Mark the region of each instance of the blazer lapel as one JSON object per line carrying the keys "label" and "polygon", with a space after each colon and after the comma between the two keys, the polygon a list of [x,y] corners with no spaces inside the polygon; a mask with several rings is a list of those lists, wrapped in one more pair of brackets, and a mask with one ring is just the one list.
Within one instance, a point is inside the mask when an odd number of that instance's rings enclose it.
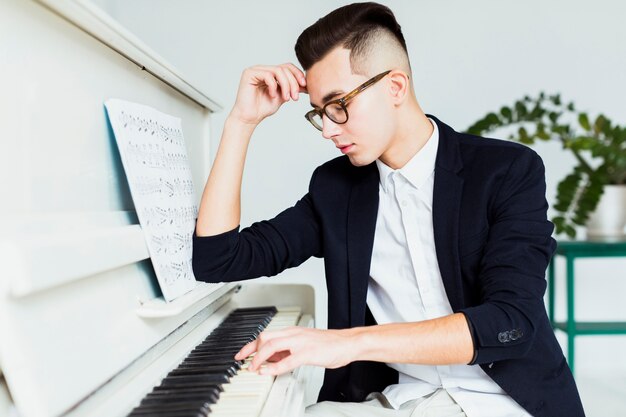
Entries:
{"label": "blazer lapel", "polygon": [[358,173],[350,195],[347,224],[347,240],[350,304],[350,326],[360,326],[364,324],[366,308],[366,301],[371,260],[379,199],[378,191],[379,179],[378,170],[374,162],[366,167],[355,169]]}
{"label": "blazer lapel", "polygon": [[463,186],[463,179],[457,175],[462,169],[462,163],[457,135],[454,130],[434,117],[429,115],[438,124],[439,130],[439,146],[436,159],[433,198],[433,223],[435,244],[438,262],[445,289],[453,311],[456,311],[463,306],[462,288],[460,262],[458,250],[460,206]]}

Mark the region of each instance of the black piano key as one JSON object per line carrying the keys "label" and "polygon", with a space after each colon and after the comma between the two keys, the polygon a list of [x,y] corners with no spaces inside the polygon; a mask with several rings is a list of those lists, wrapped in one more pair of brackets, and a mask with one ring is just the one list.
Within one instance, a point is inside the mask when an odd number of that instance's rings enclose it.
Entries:
{"label": "black piano key", "polygon": [[233,356],[230,356],[230,359],[226,358],[221,358],[215,359],[212,357],[205,357],[200,356],[196,357],[189,357],[184,360],[180,363],[178,367],[183,369],[209,365],[222,366],[231,366],[237,369],[241,369],[243,365],[243,361],[235,360]]}
{"label": "black piano key", "polygon": [[226,328],[237,326],[244,327],[262,325],[266,326],[271,321],[272,317],[266,316],[260,316],[256,317],[236,317],[228,318],[219,326],[215,330],[220,330]]}
{"label": "black piano key", "polygon": [[195,351],[206,349],[213,349],[221,351],[232,349],[236,349],[242,347],[245,343],[237,341],[225,341],[222,343],[211,341],[211,342],[199,344],[194,350]]}
{"label": "black piano key", "polygon": [[274,314],[278,311],[277,310],[275,306],[257,306],[253,307],[244,307],[238,308],[232,313],[240,314],[238,313],[266,312],[270,312]]}
{"label": "black piano key", "polygon": [[199,374],[223,374],[228,375],[232,377],[238,372],[241,367],[235,366],[207,367],[206,363],[196,364],[192,363],[188,363],[180,366],[173,370],[168,373],[167,377],[174,376],[192,375]]}
{"label": "black piano key", "polygon": [[223,358],[228,356],[232,359],[234,358],[235,354],[241,350],[238,346],[237,348],[222,349],[212,348],[208,348],[198,349],[191,352],[187,355],[192,358],[196,356],[213,356],[218,357],[218,356]]}
{"label": "black piano key", "polygon": [[129,415],[129,417],[144,417],[148,416],[155,417],[207,417],[211,411],[186,410],[180,411],[176,411],[153,409],[148,410],[140,410],[132,411]]}
{"label": "black piano key", "polygon": [[161,404],[155,404],[141,405],[135,408],[131,411],[131,415],[137,415],[141,414],[146,415],[155,415],[158,413],[172,412],[181,413],[196,413],[202,415],[208,415],[211,410],[208,404],[207,405],[197,402],[191,402],[189,403]]}
{"label": "black piano key", "polygon": [[194,392],[190,393],[179,393],[175,396],[161,395],[156,395],[150,394],[141,401],[141,406],[152,404],[154,405],[159,404],[193,403],[198,402],[198,404],[205,405],[215,404],[219,396],[219,393],[211,392],[201,393]]}
{"label": "black piano key", "polygon": [[243,315],[231,315],[224,320],[219,327],[226,327],[229,323],[238,322],[246,322],[251,323],[255,321],[265,321],[273,316],[265,314],[256,314],[247,316]]}
{"label": "black piano key", "polygon": [[201,375],[181,376],[168,376],[162,381],[161,385],[175,385],[178,383],[194,382],[203,383],[227,383],[230,378],[226,374],[220,373],[216,373],[212,374]]}
{"label": "black piano key", "polygon": [[251,321],[255,319],[263,320],[269,317],[273,317],[273,314],[262,313],[244,314],[239,314],[234,312],[224,319],[222,323],[228,323],[229,321],[242,320]]}
{"label": "black piano key", "polygon": [[251,336],[255,339],[258,335],[265,327],[261,328],[260,329],[260,325],[252,327],[239,327],[231,329],[223,329],[213,333],[205,339],[204,344],[213,341],[224,341],[228,340],[237,341],[238,338],[242,338],[246,336]]}
{"label": "black piano key", "polygon": [[228,355],[232,355],[232,358],[238,352],[243,345],[241,347],[237,346],[238,347],[230,347],[227,349],[219,349],[216,347],[207,347],[197,348],[191,351],[189,354],[198,355],[196,354],[213,355],[220,355],[224,356]]}
{"label": "black piano key", "polygon": [[242,316],[232,315],[226,318],[216,329],[219,329],[231,326],[235,324],[248,325],[262,323],[269,323],[274,315],[268,315],[258,314],[260,315],[246,316]]}
{"label": "black piano key", "polygon": [[245,344],[255,339],[259,336],[253,332],[247,330],[239,336],[235,337],[231,335],[231,336],[214,336],[206,339],[197,346],[213,344],[230,343],[236,343]]}
{"label": "black piano key", "polygon": [[228,319],[239,317],[248,317],[263,316],[267,316],[271,317],[275,315],[277,311],[264,311],[260,310],[256,311],[250,310],[237,309],[232,312],[231,313],[227,318]]}
{"label": "black piano key", "polygon": [[[243,340],[224,338],[209,339],[197,345],[195,348],[212,347],[227,346],[231,346],[238,345],[242,346],[252,340],[255,340],[258,336],[258,334],[252,338],[248,338]],[[247,336],[251,334],[251,332],[247,332]]]}
{"label": "black piano key", "polygon": [[247,331],[241,334],[236,337],[234,335],[214,336],[208,337],[199,345],[204,345],[212,343],[220,343],[224,342],[235,343],[235,342],[245,344],[257,338],[252,333]]}
{"label": "black piano key", "polygon": [[244,362],[241,360],[235,360],[235,354],[228,353],[216,355],[214,354],[207,354],[197,353],[193,355],[188,355],[183,361],[180,365],[183,365],[189,363],[203,363],[209,365],[224,365],[228,364],[232,365],[241,366]]}
{"label": "black piano key", "polygon": [[245,363],[241,360],[235,360],[233,355],[222,355],[218,356],[212,355],[203,355],[199,354],[192,356],[187,356],[179,365],[179,367],[184,367],[189,364],[191,366],[198,364],[213,365],[217,366],[222,365],[226,365],[233,366],[239,368]]}
{"label": "black piano key", "polygon": [[240,360],[235,360],[234,357],[236,355],[229,352],[196,352],[192,353],[190,352],[185,359],[196,361],[214,361],[214,363],[221,363],[234,361],[241,362]]}
{"label": "black piano key", "polygon": [[199,355],[201,354],[186,357],[180,364],[180,366],[184,366],[189,365],[193,366],[196,365],[202,366],[203,365],[217,365],[215,366],[224,365],[237,366],[241,367],[245,361],[234,360],[235,353],[228,352],[224,355],[219,356],[207,355]]}
{"label": "black piano key", "polygon": [[205,361],[209,362],[210,361],[214,363],[220,363],[233,362],[231,361],[242,363],[242,360],[235,360],[233,355],[226,353],[217,353],[201,352],[197,352],[192,354],[192,353],[188,354],[185,360],[196,361]]}
{"label": "black piano key", "polygon": [[197,398],[203,398],[210,400],[219,398],[221,390],[216,388],[211,389],[204,388],[200,389],[190,389],[172,390],[168,390],[156,391],[148,393],[141,401],[142,404],[147,400],[151,398],[158,398],[171,400],[174,399],[194,397]]}
{"label": "black piano key", "polygon": [[202,344],[198,344],[190,353],[199,351],[205,349],[210,349],[212,348],[216,350],[234,349],[236,347],[242,347],[248,343],[253,341],[258,337],[254,336],[256,337],[244,340],[230,340],[226,339],[220,340],[213,340],[206,342]]}
{"label": "black piano key", "polygon": [[[254,340],[259,336],[256,333],[253,338],[242,340],[223,338],[215,339],[211,339],[201,343],[194,347],[194,350],[198,349],[209,348],[220,348],[224,349],[236,346],[234,345],[242,346],[250,341]],[[248,335],[252,334],[252,332],[247,332]]]}
{"label": "black piano key", "polygon": [[202,398],[195,398],[187,400],[181,400],[171,399],[168,401],[161,401],[157,403],[143,403],[143,401],[148,399],[143,399],[141,404],[132,411],[150,410],[187,411],[210,412],[210,407],[214,402],[212,403]]}
{"label": "black piano key", "polygon": [[177,376],[194,375],[202,375],[225,374],[230,377],[234,376],[237,372],[239,370],[231,366],[207,366],[206,365],[202,366],[185,368],[178,368],[174,370],[169,372],[167,377]]}
{"label": "black piano key", "polygon": [[264,327],[271,321],[271,317],[260,317],[252,319],[242,318],[235,318],[229,319],[225,321],[219,326],[215,330],[219,332],[223,331],[225,329],[234,329],[239,328],[250,327],[254,328],[260,325]]}
{"label": "black piano key", "polygon": [[235,318],[225,321],[213,331],[222,332],[226,329],[230,329],[235,330],[238,328],[254,328],[260,326],[266,327],[272,319],[270,318],[261,317],[252,319]]}
{"label": "black piano key", "polygon": [[232,368],[236,370],[240,370],[244,362],[235,360],[232,358],[229,360],[215,360],[211,358],[191,357],[192,358],[187,358],[179,364],[178,368],[181,369],[207,368],[210,367],[217,369],[218,368]]}
{"label": "black piano key", "polygon": [[179,382],[175,383],[170,383],[165,385],[161,384],[153,388],[153,392],[165,390],[170,391],[179,391],[189,389],[193,390],[208,389],[215,387],[221,390],[223,390],[222,384],[209,383],[187,382]]}
{"label": "black piano key", "polygon": [[248,338],[252,337],[253,338],[255,337],[253,333],[258,327],[257,325],[253,326],[239,327],[231,329],[216,329],[215,333],[212,333],[205,338],[205,341],[216,340],[236,340]]}
{"label": "black piano key", "polygon": [[152,396],[172,396],[191,394],[202,394],[215,395],[219,396],[220,392],[222,392],[222,386],[216,386],[212,387],[208,387],[204,387],[194,388],[185,387],[181,388],[173,387],[170,389],[162,388],[164,389],[154,390],[146,395],[145,399]]}
{"label": "black piano key", "polygon": [[231,318],[224,321],[216,330],[220,331],[226,328],[243,327],[256,327],[257,325],[261,325],[265,328],[270,321],[271,321],[271,317],[263,316],[251,318]]}
{"label": "black piano key", "polygon": [[129,415],[129,417],[148,417],[146,416],[155,417],[206,417],[210,415],[211,411],[210,409],[179,409],[175,410],[167,409],[160,409],[157,405],[157,407],[142,409],[144,408],[133,410]]}
{"label": "black piano key", "polygon": [[234,362],[232,361],[239,362],[234,359],[234,355],[230,355],[230,353],[225,353],[221,352],[217,353],[211,352],[198,352],[192,353],[190,352],[185,358],[184,360],[195,361],[203,361],[209,363],[214,363],[218,364],[223,363]]}

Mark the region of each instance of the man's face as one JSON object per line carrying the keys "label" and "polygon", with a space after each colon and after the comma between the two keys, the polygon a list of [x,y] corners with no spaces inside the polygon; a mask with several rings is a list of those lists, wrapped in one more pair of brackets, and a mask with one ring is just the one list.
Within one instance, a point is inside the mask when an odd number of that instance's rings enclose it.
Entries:
{"label": "man's face", "polygon": [[[386,92],[387,83],[382,80],[368,88],[347,103],[347,109],[349,117],[347,122],[343,124],[336,124],[326,116],[323,117],[323,128],[322,135],[333,142],[340,152],[346,154],[353,165],[358,166],[368,165],[378,158],[389,148],[393,132],[393,124],[391,110],[393,106]],[[329,101],[342,97],[368,80],[371,76],[353,74],[350,65],[349,55],[351,51],[341,48],[336,48],[320,61],[313,65],[306,73],[307,88],[312,106],[320,109]]]}

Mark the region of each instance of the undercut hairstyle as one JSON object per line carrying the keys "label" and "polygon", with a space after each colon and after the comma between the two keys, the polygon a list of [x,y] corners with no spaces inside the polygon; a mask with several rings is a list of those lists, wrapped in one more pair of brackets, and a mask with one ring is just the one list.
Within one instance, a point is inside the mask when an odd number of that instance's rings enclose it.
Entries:
{"label": "undercut hairstyle", "polygon": [[295,47],[295,53],[303,69],[307,71],[316,63],[323,59],[330,51],[340,46],[350,51],[350,64],[353,72],[365,75],[369,72],[368,63],[377,46],[381,49],[381,44],[396,50],[395,56],[402,55],[399,57],[410,72],[410,66],[406,43],[400,27],[392,11],[386,6],[372,2],[365,3],[355,3],[338,8],[320,19],[303,31],[297,40]]}

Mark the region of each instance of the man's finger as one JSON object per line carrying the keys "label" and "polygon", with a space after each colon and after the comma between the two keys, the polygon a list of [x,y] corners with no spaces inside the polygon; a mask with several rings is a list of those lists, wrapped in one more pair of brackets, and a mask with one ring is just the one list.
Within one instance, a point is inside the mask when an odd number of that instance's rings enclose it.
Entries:
{"label": "man's finger", "polygon": [[287,72],[293,76],[295,86],[293,86],[294,91],[302,92],[302,88],[306,88],[306,80],[303,72],[294,65],[290,63],[287,63],[282,66]]}
{"label": "man's finger", "polygon": [[267,86],[270,97],[275,98],[277,97],[278,93],[278,84],[272,73],[268,72],[267,72],[263,74],[262,79],[263,81],[266,85]]}
{"label": "man's finger", "polygon": [[259,346],[255,355],[250,365],[249,369],[252,371],[258,370],[260,366],[276,353],[286,351],[290,351],[290,338],[273,338],[268,341],[263,343]]}
{"label": "man's finger", "polygon": [[290,85],[290,94],[292,99],[294,100],[298,100],[299,90],[300,86],[298,81],[296,77],[290,70],[288,67],[281,67],[283,71],[286,75],[289,81]]}
{"label": "man's finger", "polygon": [[291,63],[286,63],[282,66],[288,68],[294,75],[298,82],[301,86],[305,86],[306,84],[306,79],[304,74],[302,70],[301,70],[293,64]]}
{"label": "man's finger", "polygon": [[286,101],[289,99],[290,95],[291,87],[289,81],[285,72],[282,68],[278,67],[274,67],[270,70],[274,73],[274,78],[276,79],[280,89],[280,94],[282,99]]}
{"label": "man's finger", "polygon": [[235,359],[238,360],[242,360],[248,357],[257,350],[258,339],[255,339],[247,344],[235,355]]}
{"label": "man's finger", "polygon": [[248,357],[257,351],[259,347],[265,343],[273,338],[279,337],[284,334],[280,331],[264,331],[259,334],[257,338],[247,344],[235,355],[235,359],[242,360]]}

